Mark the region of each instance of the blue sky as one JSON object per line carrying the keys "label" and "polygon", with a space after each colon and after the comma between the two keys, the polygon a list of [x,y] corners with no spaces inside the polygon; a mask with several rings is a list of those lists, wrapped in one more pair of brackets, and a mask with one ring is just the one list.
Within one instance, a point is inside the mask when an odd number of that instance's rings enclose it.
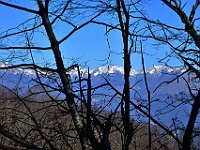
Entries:
{"label": "blue sky", "polygon": [[[121,32],[115,31],[108,34],[110,35],[105,35],[105,27],[97,25],[91,24],[80,30],[71,37],[65,42],[61,45],[62,53],[64,60],[67,65],[71,63],[76,61],[93,69],[99,66],[107,64],[111,64],[116,65],[123,66],[123,58],[122,54],[123,48],[121,36]],[[168,23],[172,25],[181,25],[180,19],[176,16],[177,15],[164,5],[162,3],[160,0],[151,0],[144,4],[144,8],[151,18],[155,20],[159,19],[164,22]],[[0,19],[2,20],[0,26],[0,31],[1,31],[14,26],[34,15],[27,13],[25,13],[22,11],[17,11],[13,9],[0,5]],[[164,56],[169,49],[169,47],[165,46],[158,48],[151,46],[153,41],[149,40],[143,44],[144,52],[146,53],[145,58],[145,63],[146,67],[150,67],[154,65],[159,65],[158,59]],[[51,52],[43,52],[35,52],[34,55],[37,62],[41,62],[48,61],[49,63],[53,63],[53,56]],[[136,53],[131,55],[132,67],[134,69],[141,69],[141,55]],[[66,33],[70,31],[67,27],[61,25],[56,27],[55,29],[57,37],[60,38]],[[36,36],[35,40],[41,45],[48,45],[48,41],[44,39],[46,36]],[[21,0],[18,1],[24,3],[19,3],[20,5],[24,5],[27,7],[33,8],[36,6],[29,3],[25,3]],[[179,61],[173,58],[170,63],[174,65],[179,65]],[[188,1],[188,5],[193,4],[194,0]],[[109,39],[110,47],[108,47],[107,38]]]}

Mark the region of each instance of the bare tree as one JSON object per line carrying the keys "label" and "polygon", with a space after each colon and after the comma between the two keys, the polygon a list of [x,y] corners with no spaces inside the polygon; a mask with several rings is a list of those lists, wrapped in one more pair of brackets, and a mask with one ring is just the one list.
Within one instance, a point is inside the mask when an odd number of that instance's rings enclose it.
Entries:
{"label": "bare tree", "polygon": [[[174,11],[180,18],[183,24],[184,28],[180,27],[173,26],[162,22],[149,19],[143,12],[136,7],[137,1],[135,4],[131,1],[126,2],[122,1],[116,1],[116,6],[111,3],[101,2],[105,5],[109,7],[114,13],[116,9],[119,22],[120,23],[115,25],[104,22],[94,21],[94,23],[105,26],[111,28],[107,31],[115,30],[119,30],[122,34],[122,38],[124,46],[123,50],[124,60],[124,77],[126,86],[124,88],[124,95],[129,95],[130,100],[130,93],[125,91],[128,91],[129,87],[129,81],[130,57],[130,51],[127,50],[128,45],[130,44],[130,48],[129,50],[133,48],[133,43],[136,44],[138,37],[144,38],[145,39],[152,38],[160,42],[159,45],[165,44],[169,45],[172,50],[170,54],[160,61],[166,60],[173,55],[177,58],[181,60],[183,65],[186,70],[171,81],[165,83],[170,83],[182,77],[185,81],[188,87],[189,92],[194,102],[192,106],[192,110],[189,114],[189,118],[188,123],[184,131],[183,140],[181,141],[178,136],[180,136],[172,130],[166,129],[163,125],[159,124],[156,120],[134,104],[134,106],[138,109],[150,119],[161,127],[177,141],[180,148],[185,149],[189,149],[191,145],[193,131],[195,127],[195,124],[199,110],[199,86],[197,85],[199,81],[199,23],[199,17],[196,13],[198,10],[199,4],[198,0],[195,3],[191,8],[191,10],[188,17],[184,9],[187,3],[183,4],[179,1],[163,1],[162,2]],[[135,26],[132,19],[136,19],[136,18],[147,22],[147,28],[136,28],[139,26]],[[121,109],[122,113],[126,114],[126,110],[131,110],[127,107],[131,104],[125,100],[124,103],[125,103],[124,108]],[[131,10],[132,7],[136,9],[139,15],[134,16],[134,14]],[[184,77],[185,74],[189,74],[193,80],[189,80]],[[147,91],[148,95],[150,95],[150,91],[148,90],[148,86],[146,83]],[[117,92],[117,90],[109,84],[112,88],[114,90]],[[183,99],[181,103],[187,101]],[[191,103],[187,103],[188,107]],[[148,142],[151,143],[151,138]],[[145,31],[148,29],[149,33]],[[131,31],[133,27],[134,31]],[[135,31],[138,29],[139,32]],[[143,65],[143,70],[145,70],[144,67]],[[137,46],[134,47],[137,49]],[[123,97],[126,99],[126,96]],[[150,99],[150,96],[147,97]],[[135,37],[135,41],[133,40]],[[126,119],[126,123],[128,122]],[[123,100],[122,105],[123,107]],[[125,112],[122,111],[125,110]]]}
{"label": "bare tree", "polygon": [[[182,61],[182,63],[186,69],[185,74],[189,74],[193,80],[189,80],[183,77],[188,87],[189,92],[193,100],[192,108],[190,114],[189,112],[189,117],[188,122],[184,130],[184,134],[182,138],[182,142],[181,146],[184,150],[188,149],[188,150],[192,148],[192,142],[195,126],[195,122],[197,121],[197,117],[199,113],[200,104],[199,101],[200,95],[198,83],[199,81],[199,48],[200,50],[199,43],[200,39],[199,34],[199,16],[197,13],[200,4],[198,0],[196,0],[191,8],[189,13],[185,12],[185,6],[189,4],[183,2],[179,0],[174,0],[170,1],[166,0],[162,0],[163,3],[174,12],[174,14],[178,16],[182,23],[181,27],[173,26],[159,21],[149,20],[143,13],[141,18],[148,22],[148,26],[150,33],[149,37],[154,39],[158,41],[162,44],[166,44],[170,46],[171,50],[171,54],[165,57],[162,61],[167,60],[169,56],[173,55]],[[196,87],[192,87],[192,85],[196,85]],[[179,75],[176,79],[180,77]]]}
{"label": "bare tree", "polygon": [[[25,26],[29,21],[34,20],[39,20],[34,22],[33,21],[33,26],[29,28],[28,26],[21,31],[16,31],[9,33],[5,32],[5,34],[0,38],[3,39],[20,35],[25,35],[27,46],[5,46],[1,46],[1,50],[28,50],[30,51],[32,63],[30,64],[19,64],[11,66],[11,68],[22,67],[26,67],[34,69],[37,71],[37,69],[41,69],[45,71],[52,71],[58,74],[62,84],[62,92],[66,97],[65,101],[71,113],[74,124],[77,132],[79,136],[82,147],[82,149],[90,149],[89,142],[85,125],[84,125],[77,108],[73,94],[71,90],[70,79],[62,57],[60,46],[63,42],[69,38],[72,34],[83,27],[89,23],[95,18],[99,16],[103,11],[93,15],[90,19],[78,26],[77,26],[72,23],[68,22],[68,18],[65,20],[66,15],[66,11],[70,6],[72,4],[71,0],[65,1],[58,1],[59,5],[55,5],[55,3],[51,1],[47,0],[43,2],[42,0],[38,0],[34,2],[37,4],[37,10],[20,6],[2,1],[0,1],[0,4],[18,10],[24,11],[24,13],[30,13],[36,16],[14,28],[16,30],[21,26]],[[46,49],[51,50],[53,54],[55,61],[55,65],[56,69],[52,69],[45,67],[41,67],[36,65],[31,51],[34,50],[44,50]],[[32,33],[41,28],[44,28],[44,33],[49,41],[50,46],[45,48],[32,46],[33,45],[31,39]],[[62,38],[58,40],[55,34],[53,27],[57,21],[62,21],[65,23],[69,24],[74,28]],[[57,8],[51,12],[49,9],[52,5]]]}
{"label": "bare tree", "polygon": [[[0,5],[32,15],[32,17],[13,28],[7,30],[1,33],[0,38],[1,43],[0,49],[11,53],[0,61],[6,63],[0,68],[6,70],[15,68],[30,69],[34,71],[36,85],[28,88],[28,91],[25,96],[18,91],[9,90],[14,96],[15,102],[8,105],[0,109],[8,113],[1,118],[7,118],[5,122],[0,124],[1,128],[0,133],[4,142],[0,143],[0,147],[6,149],[13,149],[9,145],[17,144],[16,148],[41,149],[78,149],[82,148],[83,150],[94,149],[98,150],[120,149],[126,150],[131,149],[169,149],[178,147],[185,150],[191,148],[195,125],[199,110],[200,105],[199,100],[200,94],[198,85],[194,89],[190,81],[182,75],[188,73],[194,82],[199,80],[199,27],[196,23],[200,19],[194,15],[199,5],[199,1],[197,0],[193,7],[189,16],[183,11],[185,5],[182,5],[180,1],[173,0],[173,1],[161,0],[179,16],[185,28],[178,28],[157,21],[151,20],[145,16],[143,12],[139,7],[143,4],[141,0],[136,1],[112,0],[113,1],[96,0],[80,1],[68,0],[62,1],[39,0],[33,1],[35,9],[21,6],[14,2],[10,2],[0,1]],[[180,58],[185,66],[186,71],[175,78],[171,82],[181,77],[185,80],[192,98],[193,98],[193,104],[188,123],[184,131],[183,137],[175,132],[178,130],[175,122],[172,130],[165,125],[158,121],[151,110],[153,102],[149,86],[145,68],[142,43],[150,38],[169,45],[176,57]],[[81,70],[78,64],[66,65],[62,55],[61,44],[66,41],[76,32],[91,23],[98,25],[105,26],[107,34],[113,31],[120,32],[123,46],[122,52],[124,67],[124,82],[123,91],[119,91],[106,77],[103,84],[95,86],[92,83],[92,77],[88,68],[87,77],[81,75]],[[144,106],[141,97],[137,103],[137,97],[131,94],[131,90],[137,91],[133,88],[136,83],[130,83],[131,59],[131,54],[138,51],[142,56],[142,69],[144,73],[144,80],[147,96]],[[38,64],[34,57],[34,51],[50,51],[53,55],[54,63]],[[59,39],[55,28],[57,24],[67,27],[71,30]],[[35,38],[42,35],[46,36],[45,40],[50,44],[45,47],[40,46]],[[143,116],[148,119],[148,123],[141,123],[131,116],[131,113]],[[105,101],[104,105],[93,107],[93,101],[94,96],[99,96],[102,101]],[[117,101],[117,104],[112,112],[105,111],[107,107],[115,101]],[[78,74],[72,83],[70,75],[71,70],[75,70]],[[111,94],[103,93],[100,89],[112,91]],[[40,96],[45,92],[44,101]],[[64,120],[71,120],[73,124],[69,121],[68,123]],[[174,41],[179,40],[179,45]],[[14,119],[16,123],[9,120]],[[15,117],[20,115],[20,119]],[[151,125],[152,121],[155,125]]]}

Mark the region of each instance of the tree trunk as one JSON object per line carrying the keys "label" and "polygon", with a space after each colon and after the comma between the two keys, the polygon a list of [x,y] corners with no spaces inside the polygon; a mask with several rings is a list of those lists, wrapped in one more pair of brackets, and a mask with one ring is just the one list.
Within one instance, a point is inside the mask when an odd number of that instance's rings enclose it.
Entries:
{"label": "tree trunk", "polygon": [[69,107],[72,118],[77,132],[79,136],[82,147],[83,150],[88,150],[90,149],[88,140],[86,132],[86,129],[85,129],[77,109],[74,99],[72,92],[71,94],[70,80],[67,74],[66,75],[66,70],[64,66],[64,63],[62,59],[61,52],[59,48],[59,44],[56,38],[51,25],[50,22],[48,15],[48,11],[45,11],[44,5],[43,4],[41,0],[37,0],[39,8],[40,8],[40,15],[42,18],[43,24],[45,28],[47,34],[51,44],[51,48],[52,48],[56,63],[58,73],[60,78],[63,85],[64,93],[66,96],[66,100]]}
{"label": "tree trunk", "polygon": [[200,90],[199,90],[197,95],[194,99],[194,104],[193,102],[192,109],[190,115],[190,116],[187,127],[185,131],[185,133],[183,137],[183,142],[182,149],[185,150],[190,150],[191,148],[191,143],[193,130],[196,119],[197,118],[200,107]]}

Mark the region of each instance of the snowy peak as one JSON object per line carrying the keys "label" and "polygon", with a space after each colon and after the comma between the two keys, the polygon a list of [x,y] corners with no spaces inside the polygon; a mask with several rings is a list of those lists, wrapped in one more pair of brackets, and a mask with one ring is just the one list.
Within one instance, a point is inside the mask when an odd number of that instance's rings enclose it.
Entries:
{"label": "snowy peak", "polygon": [[123,67],[116,66],[112,65],[108,66],[102,66],[93,71],[92,70],[92,74],[94,74],[94,76],[101,74],[112,74],[118,72],[120,72],[122,75],[124,72],[124,71]]}
{"label": "snowy peak", "polygon": [[[124,74],[124,68],[120,66],[110,65],[106,66],[102,66],[98,68],[93,70],[89,70],[90,73],[95,76],[99,75],[112,74]],[[165,73],[163,74],[172,73],[179,73],[184,71],[185,70],[180,67],[172,67],[162,65],[158,66],[154,66],[145,70],[146,72],[146,74],[160,74]],[[14,68],[15,69],[11,69],[7,70],[10,71],[14,73],[14,74],[18,74],[22,73],[26,75],[35,75],[35,71],[30,69]],[[142,74],[143,74],[143,70],[131,70],[130,73],[131,76]],[[71,75],[78,75],[78,71],[76,67],[75,69],[71,70],[68,73]],[[80,71],[82,75],[87,75],[88,73],[88,69],[84,68],[81,68]],[[0,65],[0,68],[3,68],[12,66],[11,64],[7,63]],[[4,68],[3,70],[5,71]]]}
{"label": "snowy peak", "polygon": [[179,67],[174,67],[159,65],[161,66],[154,66],[148,69],[146,69],[146,73],[152,74],[165,73],[163,74],[171,73],[175,73],[182,72],[185,70],[183,68]]}
{"label": "snowy peak", "polygon": [[[170,73],[168,74],[173,73],[179,73],[185,71],[180,67],[172,67],[160,65],[161,66],[154,66],[150,68],[148,68],[145,70],[147,74],[160,74],[164,73],[165,74]],[[119,66],[111,65],[107,66],[102,66],[94,70],[90,70],[90,73],[94,75],[94,76],[106,74],[114,74],[119,73],[124,74],[124,68]],[[131,70],[130,73],[131,77],[132,76],[140,74],[143,74],[143,70]],[[86,69],[82,69],[81,71],[83,74],[87,74],[87,70]],[[73,70],[75,71],[70,72],[71,75],[77,72],[77,71]]]}

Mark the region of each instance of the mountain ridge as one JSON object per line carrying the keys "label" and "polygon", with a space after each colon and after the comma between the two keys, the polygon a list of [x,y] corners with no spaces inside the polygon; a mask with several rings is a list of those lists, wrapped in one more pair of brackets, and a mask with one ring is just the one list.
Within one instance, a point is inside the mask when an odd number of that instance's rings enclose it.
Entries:
{"label": "mountain ridge", "polygon": [[[186,71],[183,68],[178,66],[174,67],[163,65],[156,65],[145,69],[146,74],[166,73],[174,73]],[[101,66],[95,69],[89,69],[90,74],[92,74],[95,76],[99,75],[100,74],[113,74],[117,72],[119,72],[122,74],[124,74],[124,68],[120,66],[114,65],[104,65],[106,66]],[[16,74],[20,73],[24,73],[27,75],[34,75],[35,73],[36,72],[32,69],[24,68],[13,68],[7,70],[12,71]],[[144,74],[143,73],[145,72],[141,69],[142,70],[131,69],[130,71],[130,75]],[[74,68],[67,72],[68,73],[71,75],[78,75],[78,71],[76,67],[74,67]],[[6,63],[0,65],[0,71],[2,71],[1,67],[2,68],[8,67],[12,66],[12,64]],[[87,69],[83,67],[80,70],[82,74],[86,74],[88,73],[88,69]],[[3,70],[5,70],[4,68]]]}
{"label": "mountain ridge", "polygon": [[[152,107],[152,111],[156,114],[161,112],[159,111],[164,111],[163,113],[170,110],[166,107],[169,103],[174,102],[170,105],[177,105],[181,104],[184,99],[183,95],[187,101],[187,99],[189,94],[187,85],[183,79],[175,80],[169,83],[168,81],[172,81],[185,70],[180,67],[173,68],[165,66],[154,66],[146,69],[146,74],[150,92],[151,92]],[[3,86],[7,86],[11,89],[19,89],[23,92],[31,91],[31,88],[38,84],[36,81],[37,77],[34,70],[19,68],[18,69],[0,70],[0,82]],[[121,93],[123,93],[124,83],[124,76],[123,67],[113,66],[102,66],[94,70],[90,70],[91,78],[91,83],[93,88],[106,83],[105,78]],[[147,97],[146,86],[145,86],[143,70],[131,70],[130,77],[130,91],[131,99],[138,105],[142,105],[147,106]],[[112,96],[116,94],[109,86],[94,90],[92,100],[96,103],[103,106],[103,101],[109,101]],[[46,73],[47,76],[41,76],[40,81],[45,84],[49,85],[59,90],[61,86],[60,81],[56,74],[50,74],[51,79],[46,78],[49,74]],[[76,69],[70,70],[69,75],[70,73],[72,81],[78,81],[77,75],[78,73]],[[80,69],[82,79],[83,78],[87,78],[88,70],[84,68]],[[110,106],[110,109],[115,107],[120,101],[120,97],[116,97],[112,102],[112,106]],[[72,86],[73,91],[79,91],[79,82],[74,82]],[[82,87],[87,88],[87,83],[83,81]],[[181,99],[173,102],[174,98],[179,99],[175,96],[181,96]],[[179,111],[174,111],[169,115],[172,116]],[[185,108],[184,104],[181,109],[188,109],[188,105],[186,108]],[[154,90],[162,83],[163,83],[156,91]],[[169,101],[168,97],[173,97]],[[165,118],[169,118],[169,116],[165,116]],[[79,95],[79,92],[75,93]],[[164,118],[163,121],[167,121]],[[188,77],[185,75],[186,79]],[[160,99],[159,101],[156,99]]]}
{"label": "mountain ridge", "polygon": [[[183,72],[186,70],[181,67],[173,67],[161,65],[157,65],[159,66],[153,66],[149,68],[146,68],[145,71],[148,75],[149,72],[149,74],[162,73],[174,73]],[[106,66],[101,66],[95,69],[90,69],[90,74],[94,74],[92,75],[96,76],[100,74],[115,74],[113,73],[120,72],[122,74],[124,74],[124,68],[120,66],[112,65],[108,65]],[[145,72],[142,70],[131,69],[130,74],[131,75],[143,74]],[[70,75],[78,74],[77,71],[77,69],[74,69],[69,72]],[[80,69],[80,70],[83,74],[87,74],[88,73],[88,69],[82,68],[84,69]]]}

